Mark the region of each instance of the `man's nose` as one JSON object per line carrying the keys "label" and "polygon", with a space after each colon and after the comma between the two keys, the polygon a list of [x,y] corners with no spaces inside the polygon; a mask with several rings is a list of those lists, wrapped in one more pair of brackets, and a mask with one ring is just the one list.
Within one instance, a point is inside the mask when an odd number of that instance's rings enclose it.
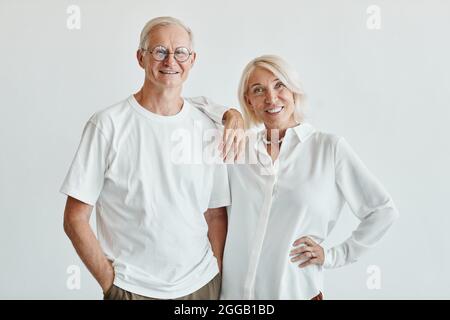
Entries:
{"label": "man's nose", "polygon": [[164,61],[164,63],[168,65],[172,65],[176,63],[176,59],[174,58],[174,54],[172,53],[168,53],[165,58]]}

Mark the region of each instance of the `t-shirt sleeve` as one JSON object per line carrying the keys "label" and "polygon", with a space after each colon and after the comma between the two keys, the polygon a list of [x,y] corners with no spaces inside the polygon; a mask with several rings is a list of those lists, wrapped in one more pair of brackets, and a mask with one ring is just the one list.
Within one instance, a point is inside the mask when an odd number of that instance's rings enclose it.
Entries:
{"label": "t-shirt sleeve", "polygon": [[230,189],[227,170],[227,165],[222,163],[223,164],[214,164],[213,185],[210,197],[209,204],[208,208],[217,208],[229,206],[231,204],[231,200]]}
{"label": "t-shirt sleeve", "polygon": [[80,143],[69,170],[61,187],[60,192],[93,206],[97,200],[103,187],[105,173],[107,166],[107,153],[109,148],[109,144],[106,138],[94,122],[90,121],[85,125]]}
{"label": "t-shirt sleeve", "polygon": [[235,108],[228,108],[216,103],[210,99],[204,96],[199,96],[185,99],[193,106],[198,109],[209,117],[214,123],[218,125],[222,125],[223,115],[230,109],[234,109],[240,111]]}

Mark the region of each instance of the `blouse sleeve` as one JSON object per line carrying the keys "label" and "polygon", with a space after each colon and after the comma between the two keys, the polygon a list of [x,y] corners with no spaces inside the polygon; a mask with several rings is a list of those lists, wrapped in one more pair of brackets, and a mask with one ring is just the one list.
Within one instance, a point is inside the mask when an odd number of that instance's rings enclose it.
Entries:
{"label": "blouse sleeve", "polygon": [[325,257],[324,268],[337,268],[356,261],[366,252],[371,248],[377,245],[399,215],[392,199],[388,193],[376,178],[372,175],[346,141],[341,137],[337,143],[335,151],[335,172],[337,185],[350,208],[355,215],[360,221],[358,226],[347,240],[336,246],[326,250]]}

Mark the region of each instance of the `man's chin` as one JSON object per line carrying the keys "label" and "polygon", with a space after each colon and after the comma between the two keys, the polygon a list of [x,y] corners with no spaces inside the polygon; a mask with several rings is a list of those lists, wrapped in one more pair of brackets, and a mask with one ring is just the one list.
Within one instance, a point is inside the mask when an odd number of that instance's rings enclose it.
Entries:
{"label": "man's chin", "polygon": [[184,82],[179,79],[175,80],[175,79],[173,80],[167,80],[157,81],[158,85],[162,88],[172,89],[174,88],[178,88],[182,86]]}
{"label": "man's chin", "polygon": [[164,87],[168,89],[181,88],[183,83],[180,81],[178,82],[172,82],[163,84],[163,88]]}

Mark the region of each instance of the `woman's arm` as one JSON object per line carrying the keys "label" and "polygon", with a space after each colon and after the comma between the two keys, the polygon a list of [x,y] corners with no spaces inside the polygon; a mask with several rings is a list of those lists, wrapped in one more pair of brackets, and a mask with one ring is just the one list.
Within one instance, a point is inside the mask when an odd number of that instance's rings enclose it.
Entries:
{"label": "woman's arm", "polygon": [[336,268],[357,261],[361,255],[378,244],[397,218],[399,214],[390,195],[381,184],[369,171],[356,154],[344,139],[340,138],[336,144],[335,155],[335,166],[336,182],[346,201],[355,215],[361,222],[348,239],[342,243],[336,246],[325,250],[325,257],[324,268]]}

